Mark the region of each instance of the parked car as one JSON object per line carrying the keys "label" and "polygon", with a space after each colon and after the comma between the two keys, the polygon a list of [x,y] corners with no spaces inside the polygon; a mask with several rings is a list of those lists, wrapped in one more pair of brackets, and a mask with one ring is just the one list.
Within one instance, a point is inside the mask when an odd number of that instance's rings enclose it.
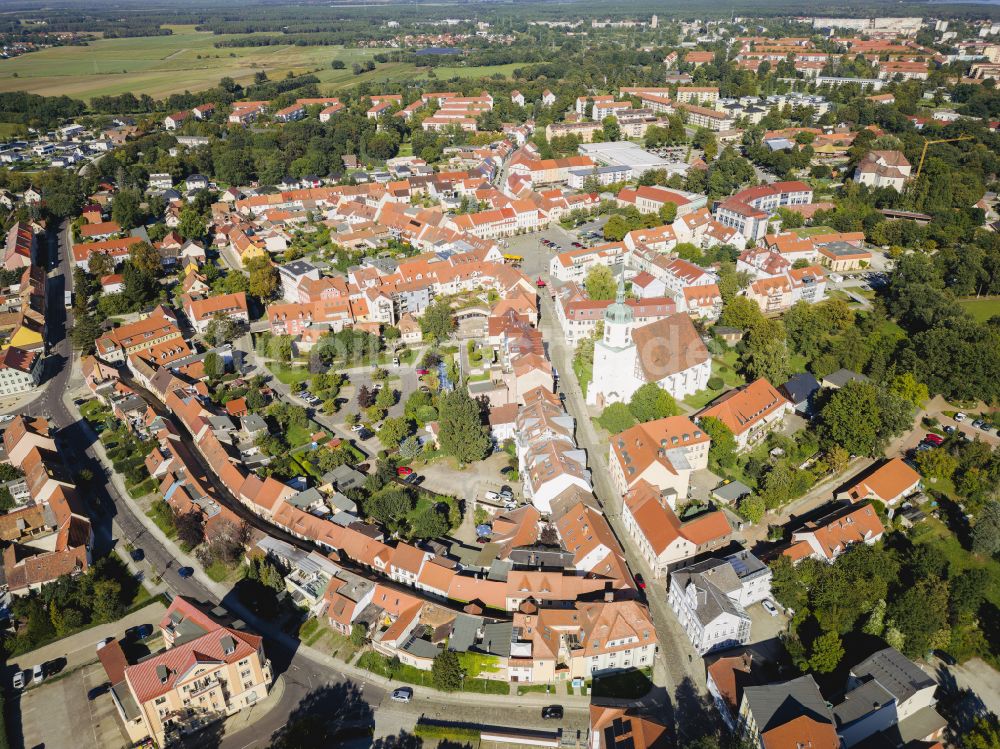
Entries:
{"label": "parked car", "polygon": [[982,424],[984,423],[982,419],[976,419],[970,424],[974,428],[981,428]]}
{"label": "parked car", "polygon": [[140,624],[126,629],[125,634],[125,639],[131,639],[142,640],[150,637],[153,633],[153,628],[151,624]]}
{"label": "parked car", "polygon": [[935,446],[939,446],[943,443],[943,439],[940,435],[933,433],[927,433],[924,438],[924,442]]}
{"label": "parked car", "polygon": [[561,705],[551,705],[543,708],[541,715],[542,719],[548,720],[553,719],[562,719],[565,711]]}
{"label": "parked car", "polygon": [[33,667],[32,674],[32,679],[35,684],[40,683],[44,680],[45,676],[44,670],[42,664],[39,664]]}
{"label": "parked car", "polygon": [[13,688],[17,690],[22,690],[25,686],[25,678],[24,671],[18,669],[14,675],[12,683]]}
{"label": "parked car", "polygon": [[130,552],[130,556],[134,562],[141,562],[144,558],[144,553],[143,549],[139,548],[135,548]]}
{"label": "parked car", "polygon": [[352,432],[359,432],[363,430],[364,429],[363,425],[359,423],[352,426],[351,429]]}
{"label": "parked car", "polygon": [[187,566],[178,568],[178,574],[182,579],[186,579],[192,577],[194,573],[193,568]]}
{"label": "parked car", "polygon": [[397,367],[401,366],[400,365],[400,361],[398,357],[394,357],[393,360],[393,365]]}
{"label": "parked car", "polygon": [[777,616],[778,612],[775,606],[770,600],[765,599],[762,601],[762,605],[765,610],[770,616],[775,617]]}
{"label": "parked car", "polygon": [[418,368],[415,372],[419,375],[425,375],[429,374],[429,370],[425,368]]}
{"label": "parked car", "polygon": [[115,639],[112,637],[106,637],[96,643],[95,649],[99,651],[108,644]]}
{"label": "parked car", "polygon": [[958,412],[953,419],[957,422],[962,422],[966,419],[966,415],[962,412]]}
{"label": "parked car", "polygon": [[640,573],[636,573],[634,576],[635,583],[640,590],[646,590],[646,584],[643,577]]}
{"label": "parked car", "polygon": [[111,686],[111,682],[107,681],[90,689],[88,693],[88,700],[92,701],[104,694],[107,693]]}
{"label": "parked car", "polygon": [[412,468],[405,466],[399,466],[396,470],[397,476],[402,477],[410,476],[413,472]]}
{"label": "parked car", "polygon": [[497,502],[500,498],[500,494],[495,491],[487,491],[484,495],[484,499],[488,501]]}
{"label": "parked car", "polygon": [[947,434],[951,434],[955,433],[956,429],[955,427],[950,425],[947,425],[943,427],[943,429]]}
{"label": "parked car", "polygon": [[402,687],[394,690],[391,695],[391,700],[399,702],[407,703],[412,700],[413,692],[412,688],[408,687]]}

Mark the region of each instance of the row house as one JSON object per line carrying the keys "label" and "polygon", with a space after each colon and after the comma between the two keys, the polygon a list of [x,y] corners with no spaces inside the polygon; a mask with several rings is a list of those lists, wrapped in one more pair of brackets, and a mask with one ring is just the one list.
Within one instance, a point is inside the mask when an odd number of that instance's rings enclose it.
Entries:
{"label": "row house", "polygon": [[183,338],[174,313],[161,305],[142,319],[112,329],[101,335],[95,342],[97,355],[107,362],[123,362],[131,354],[148,350],[155,346]]}

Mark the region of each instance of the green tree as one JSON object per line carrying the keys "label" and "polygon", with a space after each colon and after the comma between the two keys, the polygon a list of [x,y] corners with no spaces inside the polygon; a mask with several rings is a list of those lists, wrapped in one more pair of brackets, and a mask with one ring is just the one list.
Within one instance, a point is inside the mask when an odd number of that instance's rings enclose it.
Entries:
{"label": "green tree", "polygon": [[225,372],[225,364],[222,358],[216,352],[210,352],[204,357],[203,365],[206,376],[213,380],[220,378]]}
{"label": "green tree", "polygon": [[816,672],[823,674],[832,672],[837,668],[845,653],[839,633],[831,631],[820,636],[813,642],[809,662],[810,668]]}
{"label": "green tree", "polygon": [[585,281],[585,286],[588,296],[594,300],[612,300],[616,298],[617,290],[617,282],[613,276],[610,268],[604,265],[594,265],[587,274]]}
{"label": "green tree", "polygon": [[759,494],[751,494],[743,499],[739,505],[739,511],[746,519],[752,523],[759,523],[763,518],[766,508],[764,499]]}
{"label": "green tree", "polygon": [[629,409],[635,418],[641,423],[676,415],[681,412],[672,396],[655,383],[649,382],[639,387],[635,392],[629,402]]}
{"label": "green tree", "polygon": [[606,240],[611,241],[621,241],[630,229],[625,219],[620,215],[616,214],[609,217],[603,228],[603,235]]}
{"label": "green tree", "polygon": [[658,214],[660,220],[665,224],[671,224],[676,220],[677,214],[677,204],[670,202],[666,202],[660,209]]}
{"label": "green tree", "polygon": [[757,327],[764,319],[759,307],[755,302],[743,296],[734,296],[725,306],[719,320],[720,325],[746,330]]}
{"label": "green tree", "polygon": [[447,649],[440,652],[434,659],[431,670],[433,683],[436,688],[443,691],[455,691],[461,687],[464,674],[457,654],[453,651]]}
{"label": "green tree", "polygon": [[882,453],[889,439],[898,434],[909,424],[912,417],[912,405],[898,396],[882,392],[873,383],[852,381],[832,393],[819,413],[820,433],[823,444],[827,447],[839,445],[853,454],[876,457]]}
{"label": "green tree", "polygon": [[377,434],[382,446],[388,450],[393,450],[397,449],[402,441],[412,434],[413,428],[413,422],[407,418],[404,417],[386,418]]}
{"label": "green tree", "polygon": [[95,619],[102,622],[108,622],[115,621],[123,615],[125,606],[123,601],[121,584],[115,579],[101,579],[94,582],[91,602]]}
{"label": "green tree", "polygon": [[737,446],[737,442],[732,432],[726,424],[717,418],[713,417],[704,417],[699,420],[699,425],[702,430],[711,440],[709,451],[710,460],[717,466],[730,469],[735,463]]}
{"label": "green tree", "polygon": [[279,287],[279,278],[277,270],[268,257],[261,256],[252,258],[245,263],[249,274],[249,293],[264,301],[274,298]]}
{"label": "green tree", "polygon": [[426,308],[420,320],[421,331],[438,342],[446,340],[451,336],[456,324],[450,305],[445,300],[441,299],[434,302]]}
{"label": "green tree", "polygon": [[435,505],[429,505],[413,516],[410,524],[409,533],[410,538],[421,539],[436,538],[447,534],[450,529],[448,517]]}
{"label": "green tree", "polygon": [[604,133],[605,140],[609,142],[618,141],[621,136],[621,130],[616,117],[609,115],[602,120],[602,126]]}
{"label": "green tree", "polygon": [[142,223],[143,216],[141,208],[142,197],[138,190],[130,188],[123,188],[117,193],[112,204],[112,209],[111,213],[112,219],[118,223],[124,231],[129,231]]}
{"label": "green tree", "polygon": [[995,749],[1000,746],[1000,720],[992,712],[977,718],[970,729],[962,733],[960,745],[964,749]]}
{"label": "green tree", "polygon": [[462,463],[468,463],[485,458],[491,442],[487,428],[483,424],[479,404],[471,398],[464,387],[459,387],[441,396],[439,406],[439,439],[442,451],[453,456]]}
{"label": "green tree", "polygon": [[364,645],[367,638],[368,631],[365,625],[356,622],[352,626],[350,637],[350,641],[354,646],[359,648]]}
{"label": "green tree", "polygon": [[0,511],[6,513],[15,507],[15,501],[8,487],[4,486],[0,486]]}
{"label": "green tree", "polygon": [[904,590],[890,603],[889,612],[893,624],[904,637],[905,645],[902,652],[912,658],[921,657],[931,648],[934,638],[947,624],[948,600],[948,589],[946,583],[939,578],[931,577],[919,580]]}
{"label": "green tree", "polygon": [[233,342],[239,335],[240,332],[239,325],[231,318],[221,313],[214,316],[209,322],[206,328],[205,337],[208,342],[214,346],[221,346],[227,343]]}
{"label": "green tree", "polygon": [[912,373],[906,372],[893,378],[889,385],[888,391],[900,397],[913,404],[916,408],[920,408],[928,401],[930,397],[927,385],[917,380]]}
{"label": "green tree", "polygon": [[606,406],[597,422],[605,429],[612,434],[617,434],[633,426],[637,423],[635,417],[627,404],[619,402]]}
{"label": "green tree", "polygon": [[775,385],[784,382],[790,370],[788,351],[785,341],[774,334],[770,325],[761,325],[751,329],[742,342],[743,350],[740,358],[742,369],[748,380],[764,379]]}
{"label": "green tree", "polygon": [[206,223],[202,214],[192,205],[188,205],[181,211],[179,223],[177,227],[177,231],[184,239],[196,240],[201,238],[205,235],[206,229]]}
{"label": "green tree", "polygon": [[413,497],[409,491],[395,485],[390,485],[372,495],[364,504],[364,510],[368,516],[386,525],[396,525],[413,509]]}
{"label": "green tree", "polygon": [[990,557],[1000,551],[1000,502],[993,500],[984,505],[972,529],[972,548],[975,553]]}
{"label": "green tree", "polygon": [[876,604],[869,616],[864,626],[862,631],[866,634],[874,636],[881,636],[885,629],[885,619],[887,608],[885,599],[880,599]]}
{"label": "green tree", "polygon": [[914,459],[918,469],[923,476],[929,479],[950,479],[958,468],[959,460],[945,449],[933,449],[919,452]]}

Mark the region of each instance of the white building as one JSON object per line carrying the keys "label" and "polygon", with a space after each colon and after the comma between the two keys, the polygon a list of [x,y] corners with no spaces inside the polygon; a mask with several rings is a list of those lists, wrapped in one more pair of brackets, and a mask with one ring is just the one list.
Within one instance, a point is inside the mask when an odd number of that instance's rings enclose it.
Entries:
{"label": "white building", "polygon": [[42,357],[37,352],[24,350],[15,346],[9,346],[0,356],[0,395],[13,395],[31,391],[39,385],[42,371]]}
{"label": "white building", "polygon": [[742,645],[750,641],[751,619],[744,607],[762,600],[770,595],[771,570],[749,552],[743,551],[724,559],[709,559],[678,570],[671,575],[668,602],[696,650],[702,655],[714,650]]}
{"label": "white building", "polygon": [[587,390],[587,403],[602,408],[612,403],[629,401],[637,389],[648,382],[655,382],[678,400],[706,388],[711,369],[711,358],[688,315],[677,313],[641,327],[636,327],[632,309],[624,303],[624,286],[620,281],[617,301],[604,311],[605,329],[603,339],[595,344],[593,373],[595,378]]}

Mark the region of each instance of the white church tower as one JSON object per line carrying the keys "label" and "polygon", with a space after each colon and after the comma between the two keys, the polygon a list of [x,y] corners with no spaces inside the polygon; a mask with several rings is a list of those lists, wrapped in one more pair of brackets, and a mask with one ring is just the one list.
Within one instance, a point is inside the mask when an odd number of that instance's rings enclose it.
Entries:
{"label": "white church tower", "polygon": [[587,404],[603,408],[612,403],[629,401],[632,395],[643,383],[636,375],[636,348],[632,338],[634,315],[632,308],[625,303],[624,278],[620,275],[616,300],[604,312],[604,337],[594,345],[593,379],[587,391]]}

